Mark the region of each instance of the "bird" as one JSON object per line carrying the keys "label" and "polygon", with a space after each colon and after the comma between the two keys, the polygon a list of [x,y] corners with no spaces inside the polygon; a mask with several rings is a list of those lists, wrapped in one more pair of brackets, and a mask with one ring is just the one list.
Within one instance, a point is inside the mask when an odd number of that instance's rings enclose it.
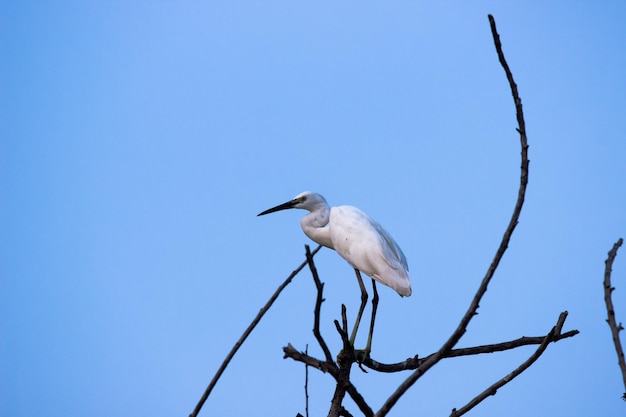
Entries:
{"label": "bird", "polygon": [[257,217],[287,209],[303,209],[309,211],[300,221],[303,232],[312,240],[321,245],[334,250],[354,268],[362,292],[361,305],[350,340],[353,345],[363,311],[368,297],[359,272],[363,272],[371,278],[374,292],[371,324],[365,352],[368,356],[371,349],[371,341],[378,298],[375,281],[390,287],[403,297],[408,297],[413,293],[408,273],[408,265],[406,257],[400,247],[388,232],[377,222],[361,210],[353,206],[345,205],[331,208],[323,196],[314,192],[306,191],[299,194],[291,200],[261,212]]}

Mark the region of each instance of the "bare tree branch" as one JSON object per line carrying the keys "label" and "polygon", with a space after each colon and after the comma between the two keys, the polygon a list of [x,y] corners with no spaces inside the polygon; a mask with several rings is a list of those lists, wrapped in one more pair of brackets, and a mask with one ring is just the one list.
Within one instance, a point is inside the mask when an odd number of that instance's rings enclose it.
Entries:
{"label": "bare tree branch", "polygon": [[450,337],[437,352],[422,363],[420,367],[409,376],[387,400],[376,414],[377,417],[385,416],[401,397],[421,376],[446,355],[458,342],[464,334],[473,316],[477,314],[480,301],[487,290],[488,285],[494,274],[507,248],[513,232],[519,221],[519,217],[523,206],[528,179],[529,171],[528,146],[522,104],[517,87],[503,53],[500,39],[493,16],[489,15],[490,26],[495,46],[499,60],[506,74],[514,101],[518,126],[517,130],[520,136],[521,152],[521,167],[520,182],[517,200],[509,223],[492,262],[475,295],[468,309],[457,328]]}
{"label": "bare tree branch", "polygon": [[305,245],[306,257],[316,286],[317,292],[316,302],[314,316],[314,325],[313,332],[318,342],[324,353],[327,362],[334,363],[332,356],[328,347],[320,332],[319,327],[320,321],[321,305],[324,301],[323,296],[323,288],[324,284],[320,281],[317,271],[313,261],[313,256],[308,245]]}
{"label": "bare tree branch", "polygon": [[[542,343],[546,336],[535,336],[533,337],[521,337],[517,339],[505,342],[450,350],[443,358],[448,358],[490,353],[498,352],[515,349],[522,346],[531,345],[538,345]],[[390,373],[416,369],[423,363],[431,358],[435,353],[422,358],[414,357],[398,363],[388,364],[381,363],[369,358],[365,358],[362,363],[366,367],[379,372]],[[572,337],[578,334],[579,330],[572,330],[561,334],[555,335],[552,342],[556,342],[566,338]]]}
{"label": "bare tree branch", "polygon": [[[305,364],[305,383],[304,387],[305,395],[305,413],[306,417],[309,417],[309,404],[308,383],[308,366],[309,365]],[[308,355],[308,345],[307,343],[305,350],[305,355]]]}
{"label": "bare tree branch", "polygon": [[335,326],[342,340],[343,346],[344,354],[351,352],[353,353],[354,351],[353,345],[349,342],[348,332],[347,315],[346,306],[342,303],[342,309],[341,313],[342,319],[342,323],[341,328],[337,320],[334,321]]}
{"label": "bare tree branch", "polygon": [[[283,346],[284,358],[289,358],[306,364],[320,370],[325,373],[329,373],[336,381],[338,386],[342,386],[366,417],[370,417],[375,415],[363,397],[349,380],[349,373],[345,374],[345,369],[338,368],[335,364],[331,364],[327,362],[310,356],[302,352],[297,351],[290,343],[285,348]],[[345,365],[350,366],[355,360],[353,357],[351,362]],[[337,359],[340,364],[344,363],[343,359]],[[343,351],[338,355],[341,358]]]}
{"label": "bare tree branch", "polygon": [[353,417],[351,413],[349,413],[346,409],[342,407],[342,408],[339,415],[343,417]]}
{"label": "bare tree branch", "polygon": [[[222,374],[240,347],[273,304],[283,290],[293,279],[309,262],[308,259],[295,269],[281,285],[277,289],[267,302],[260,310],[256,317],[253,320],[233,347],[210,382],[190,416],[191,417],[196,417]],[[311,259],[322,247],[320,244],[311,254]]]}
{"label": "bare tree branch", "polygon": [[338,368],[333,364],[327,362],[323,360],[317,359],[309,355],[304,353],[297,350],[289,343],[285,348],[283,346],[284,358],[290,358],[308,365],[309,366],[318,369],[323,372],[330,374],[337,379],[338,377]]}
{"label": "bare tree branch", "polygon": [[567,316],[567,312],[562,312],[558,318],[557,323],[545,337],[536,351],[523,363],[513,371],[489,387],[470,401],[466,405],[459,409],[453,409],[449,417],[459,417],[466,413],[488,397],[496,394],[497,390],[511,381],[527,369],[538,359],[548,346],[550,342],[554,341],[555,337],[559,335],[565,320]]}
{"label": "bare tree branch", "polygon": [[319,329],[321,307],[323,300],[323,284],[320,280],[310,252],[309,246],[305,244],[306,253],[312,276],[316,285],[317,293],[314,317],[314,327],[313,332],[318,342],[324,353],[326,359],[326,363],[336,368],[336,372],[333,373],[337,382],[333,396],[328,417],[339,417],[341,412],[345,411],[342,405],[349,382],[350,364],[346,367],[340,362],[338,370],[333,359],[329,349]]}
{"label": "bare tree branch", "polygon": [[[503,53],[500,39],[493,16],[489,15],[490,26],[498,58],[507,78],[515,106],[518,125],[516,129],[520,136],[521,154],[520,180],[517,198],[512,215],[492,261],[459,325],[438,351],[423,358],[417,356],[395,364],[383,364],[355,350],[349,339],[345,305],[342,305],[342,325],[336,319],[334,323],[343,343],[343,348],[334,360],[319,330],[321,307],[323,300],[323,285],[318,276],[309,247],[306,246],[307,258],[317,290],[314,326],[314,334],[324,353],[325,361],[309,356],[307,352],[299,352],[290,344],[283,349],[286,356],[331,374],[337,383],[328,417],[352,416],[342,405],[347,392],[365,416],[385,416],[410,387],[433,366],[443,359],[448,358],[511,350],[526,345],[539,345],[535,352],[524,362],[510,373],[493,384],[459,409],[453,409],[450,417],[458,417],[466,413],[530,367],[543,353],[550,343],[578,335],[577,329],[561,333],[568,312],[562,312],[556,324],[546,336],[522,337],[511,341],[465,348],[454,349],[466,331],[472,319],[477,313],[480,302],[506,251],[513,233],[519,221],[525,198],[529,172],[528,146],[522,104],[515,81]],[[353,363],[381,372],[413,371],[410,375],[388,398],[376,414],[371,409],[349,379]],[[622,327],[615,325],[614,313],[610,297],[613,288],[610,287],[610,269],[618,247],[622,242],[621,238],[609,255],[605,277],[605,289],[609,319],[613,318],[613,324],[608,320],[614,335],[626,386],[626,368],[623,364],[624,356],[617,336]]]}
{"label": "bare tree branch", "polygon": [[320,280],[309,247],[305,245],[307,259],[317,291],[316,303],[314,314],[314,327],[313,332],[324,353],[325,361],[313,358],[306,353],[298,352],[290,344],[283,349],[285,356],[317,368],[332,375],[337,383],[330,410],[328,415],[335,417],[348,413],[342,405],[346,391],[366,416],[372,416],[373,412],[365,400],[350,381],[350,373],[352,364],[356,361],[353,348],[348,339],[347,332],[347,321],[345,305],[342,305],[342,315],[343,329],[335,319],[335,325],[342,339],[345,348],[339,353],[336,364],[319,329],[321,306],[323,302],[323,284]]}
{"label": "bare tree branch", "polygon": [[[612,266],[617,254],[618,249],[623,244],[623,240],[621,237],[613,246],[611,250],[608,252],[608,256],[605,262],[604,285],[604,297],[607,310],[607,322],[611,331],[614,344],[618,358],[618,363],[621,371],[625,389],[626,390],[626,363],[619,335],[619,333],[623,328],[622,323],[616,324],[615,313],[612,301],[612,293],[615,288],[611,285]],[[626,391],[621,398],[626,401]]]}

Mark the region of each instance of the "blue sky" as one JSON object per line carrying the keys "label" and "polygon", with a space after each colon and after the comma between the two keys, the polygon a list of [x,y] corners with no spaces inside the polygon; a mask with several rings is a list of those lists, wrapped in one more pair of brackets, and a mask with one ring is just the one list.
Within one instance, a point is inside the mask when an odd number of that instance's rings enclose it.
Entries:
{"label": "blue sky", "polygon": [[[390,230],[408,257],[414,293],[402,300],[390,289],[382,288],[372,357],[386,363],[435,352],[457,326],[492,258],[513,209],[519,176],[519,147],[513,103],[490,36],[487,13],[495,15],[505,51],[522,95],[530,146],[530,179],[526,205],[508,251],[459,348],[546,334],[564,309],[570,312],[563,330],[580,329],[579,336],[552,345],[533,367],[474,410],[471,415],[623,416],[621,380],[604,310],[602,280],[605,254],[626,229],[626,129],[625,80],[626,6],[621,2],[523,2],[272,2],[22,2],[0,2],[0,416],[187,416],[234,342],[281,281],[303,260],[306,238],[299,228],[300,211],[282,212],[258,219],[255,214],[309,189],[322,193],[332,205],[355,204]],[[311,332],[315,292],[310,275],[302,274],[289,286],[234,359],[202,410],[203,416],[292,416],[304,411],[304,367],[281,357],[286,343],[321,357]],[[490,355],[446,360],[419,381],[398,403],[392,415],[448,415],[527,358],[534,347]],[[315,259],[326,288],[322,331],[335,353],[341,346],[332,324],[344,302],[353,315],[359,304],[359,290],[350,267],[331,250],[322,250]],[[355,384],[376,410],[405,376],[354,372]],[[310,371],[311,415],[325,415],[334,385],[330,376]],[[626,252],[613,265],[617,319],[626,321]]]}

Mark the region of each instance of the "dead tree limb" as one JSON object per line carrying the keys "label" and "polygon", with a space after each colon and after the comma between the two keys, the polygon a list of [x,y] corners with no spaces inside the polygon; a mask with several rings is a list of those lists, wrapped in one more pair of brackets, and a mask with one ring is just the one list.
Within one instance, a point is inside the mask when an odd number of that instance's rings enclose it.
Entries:
{"label": "dead tree limb", "polygon": [[496,394],[497,390],[515,378],[531,366],[543,353],[547,347],[560,333],[568,313],[566,312],[562,312],[559,317],[556,324],[546,336],[544,337],[542,342],[535,352],[523,363],[513,371],[483,391],[464,406],[457,410],[455,407],[449,417],[459,417],[461,416],[469,411],[488,397]]}
{"label": "dead tree limb", "polygon": [[[529,345],[540,345],[546,336],[533,336],[531,337],[521,337],[517,339],[505,342],[464,348],[453,349],[446,354],[443,358],[449,358],[499,352],[510,350]],[[435,353],[421,358],[416,356],[401,362],[390,364],[386,364],[378,362],[370,358],[364,358],[362,365],[375,371],[386,373],[390,373],[417,369],[422,364],[431,358]],[[556,342],[566,338],[572,337],[578,334],[579,330],[572,330],[564,333],[559,333],[553,337],[552,342]]]}
{"label": "dead tree limb", "polygon": [[[346,393],[347,392],[363,413],[368,417],[373,415],[373,412],[365,400],[350,381],[350,374],[352,365],[356,360],[353,348],[348,339],[347,332],[347,325],[346,310],[344,305],[342,305],[342,315],[343,329],[339,327],[338,321],[334,322],[342,338],[344,348],[339,354],[336,362],[334,361],[325,341],[319,329],[321,306],[323,300],[323,284],[320,280],[308,245],[305,245],[307,260],[316,286],[317,292],[316,302],[314,316],[315,316],[313,332],[317,340],[325,355],[324,368],[329,370],[329,373],[334,377],[337,382],[329,413],[329,417],[338,417],[343,414],[347,413],[342,404]],[[293,356],[293,352],[285,349],[284,347],[285,357],[289,356],[296,360],[311,359],[306,353],[298,359]]]}
{"label": "dead tree limb", "polygon": [[[260,310],[256,317],[252,321],[248,327],[243,333],[239,340],[235,344],[224,360],[220,367],[214,376],[189,417],[196,417],[219,379],[234,356],[240,347],[273,304],[283,290],[304,267],[309,263],[307,259],[295,269],[281,285],[277,289],[267,302]],[[320,244],[311,254],[311,259],[322,247]]]}
{"label": "dead tree limb", "polygon": [[[349,379],[349,374],[344,374],[341,369],[328,363],[326,361],[315,358],[297,350],[289,343],[285,348],[283,346],[284,358],[289,358],[306,364],[323,372],[332,375],[338,386],[341,385],[345,391],[349,394],[351,398],[359,408],[365,417],[371,417],[375,414],[363,397]],[[339,407],[339,414],[344,407]],[[341,363],[343,361],[340,360],[337,362]]]}
{"label": "dead tree limb", "polygon": [[[615,347],[618,358],[618,362],[622,375],[625,391],[626,391],[626,362],[619,335],[619,332],[624,329],[621,323],[617,324],[615,317],[614,307],[612,301],[612,293],[615,289],[611,284],[612,266],[617,254],[618,249],[623,244],[623,240],[621,237],[613,246],[611,250],[608,252],[608,256],[605,262],[604,285],[604,298],[607,310],[607,322],[611,330],[613,342]],[[622,399],[626,401],[626,392],[622,396]]]}
{"label": "dead tree limb", "polygon": [[[507,248],[513,233],[518,223],[525,197],[529,172],[528,146],[522,105],[518,90],[509,67],[505,59],[493,17],[489,15],[490,26],[497,54],[509,84],[514,101],[518,125],[516,129],[520,136],[521,154],[521,169],[518,193],[513,213],[492,261],[469,306],[456,329],[438,351],[423,358],[416,356],[399,363],[389,365],[380,363],[355,351],[348,338],[347,324],[345,306],[342,305],[342,326],[335,320],[335,326],[343,342],[343,348],[337,357],[337,362],[333,360],[319,331],[319,320],[323,286],[320,282],[311,256],[307,255],[318,292],[315,314],[314,332],[326,357],[325,362],[295,350],[290,344],[284,350],[286,356],[329,373],[335,378],[337,385],[331,404],[330,416],[350,415],[342,406],[343,397],[348,393],[358,406],[365,416],[385,416],[407,390],[433,366],[443,359],[448,358],[509,350],[526,345],[539,345],[535,353],[513,371],[492,385],[460,409],[451,411],[453,417],[461,416],[527,369],[540,357],[550,343],[577,335],[577,330],[560,333],[568,312],[561,313],[556,325],[546,336],[524,337],[511,341],[466,348],[453,349],[465,333],[470,322],[477,313],[480,302]],[[349,379],[351,366],[355,362],[374,370],[382,372],[396,372],[406,370],[413,370],[412,374],[405,380],[387,400],[375,415]]]}
{"label": "dead tree limb", "polygon": [[491,264],[463,318],[454,332],[438,351],[422,363],[398,388],[387,400],[376,414],[377,417],[384,417],[408,389],[433,366],[446,356],[458,342],[464,334],[471,320],[477,313],[480,301],[484,295],[491,280],[507,248],[514,230],[519,221],[519,217],[523,206],[528,180],[529,170],[528,147],[522,104],[514,78],[503,53],[500,39],[493,16],[488,15],[490,26],[495,46],[500,63],[504,70],[511,90],[515,106],[518,125],[517,130],[520,136],[521,152],[521,167],[520,182],[517,200],[509,223]]}

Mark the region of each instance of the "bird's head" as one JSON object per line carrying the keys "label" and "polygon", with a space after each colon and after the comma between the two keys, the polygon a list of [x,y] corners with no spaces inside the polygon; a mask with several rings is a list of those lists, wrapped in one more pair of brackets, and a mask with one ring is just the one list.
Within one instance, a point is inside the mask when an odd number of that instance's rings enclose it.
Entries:
{"label": "bird's head", "polygon": [[320,194],[308,191],[306,191],[301,193],[289,201],[259,213],[257,216],[261,216],[267,214],[279,211],[293,208],[304,209],[310,211],[320,208],[328,207],[326,200]]}

